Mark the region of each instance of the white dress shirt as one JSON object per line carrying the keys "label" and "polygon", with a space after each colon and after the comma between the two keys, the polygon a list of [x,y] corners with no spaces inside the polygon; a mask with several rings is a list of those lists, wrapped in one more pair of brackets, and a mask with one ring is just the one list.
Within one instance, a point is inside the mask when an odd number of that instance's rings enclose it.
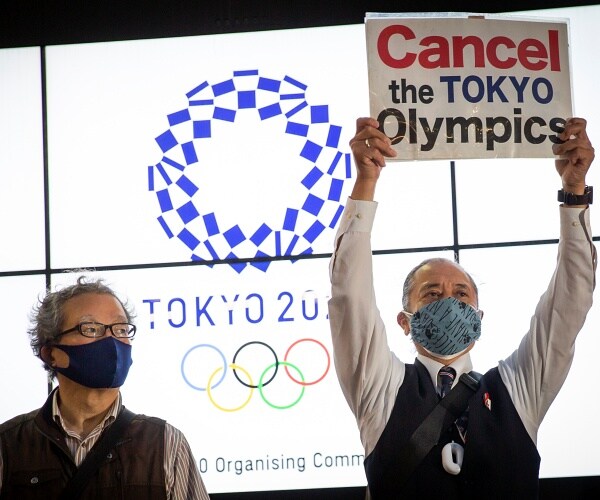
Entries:
{"label": "white dress shirt", "polygon": [[[377,308],[373,283],[370,236],[377,206],[377,202],[348,200],[335,240],[335,249],[330,266],[332,297],[329,302],[329,313],[337,375],[346,399],[357,420],[366,457],[372,452],[388,421],[405,374],[405,365],[389,348],[384,324]],[[547,290],[542,296],[531,321],[530,328],[518,347],[507,359],[499,362],[499,372],[515,407],[532,441],[536,444],[539,425],[566,378],[573,358],[575,340],[592,302],[592,294],[595,283],[596,251],[592,241],[588,209],[560,207],[560,236],[557,267]],[[462,373],[473,370],[470,354],[466,353],[451,364],[457,373],[455,384]],[[418,354],[418,359],[426,366],[435,387],[441,363]]]}

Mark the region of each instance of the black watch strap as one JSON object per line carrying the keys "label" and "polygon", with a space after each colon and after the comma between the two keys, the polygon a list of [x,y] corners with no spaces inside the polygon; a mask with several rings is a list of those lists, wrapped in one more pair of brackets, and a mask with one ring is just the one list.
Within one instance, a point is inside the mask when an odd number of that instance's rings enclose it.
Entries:
{"label": "black watch strap", "polygon": [[558,201],[567,205],[588,205],[593,203],[593,186],[586,186],[583,195],[578,195],[569,192],[565,192],[563,188],[558,191]]}

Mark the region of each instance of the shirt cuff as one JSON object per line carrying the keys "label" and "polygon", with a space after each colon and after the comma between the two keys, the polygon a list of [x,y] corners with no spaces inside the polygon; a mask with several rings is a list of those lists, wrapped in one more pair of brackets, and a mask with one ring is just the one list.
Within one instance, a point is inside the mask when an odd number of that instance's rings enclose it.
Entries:
{"label": "shirt cuff", "polygon": [[339,233],[340,234],[347,232],[361,232],[370,233],[372,230],[373,224],[378,203],[374,201],[355,200],[348,198],[340,224]]}
{"label": "shirt cuff", "polygon": [[590,221],[590,212],[589,208],[584,209],[580,208],[572,208],[565,206],[559,206],[560,213],[561,231],[561,238],[575,240],[585,240],[589,239],[587,235],[591,234]]}

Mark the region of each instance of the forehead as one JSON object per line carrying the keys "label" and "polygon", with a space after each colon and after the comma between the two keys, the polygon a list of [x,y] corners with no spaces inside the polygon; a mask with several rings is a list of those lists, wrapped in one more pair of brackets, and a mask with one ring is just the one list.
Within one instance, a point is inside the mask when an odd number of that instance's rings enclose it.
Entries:
{"label": "forehead", "polygon": [[463,285],[473,289],[472,283],[468,276],[458,265],[451,261],[437,261],[428,263],[417,270],[414,276],[414,289],[418,290],[423,287],[434,285]]}
{"label": "forehead", "polygon": [[103,319],[107,321],[126,317],[125,311],[117,298],[109,294],[85,293],[71,298],[65,302],[63,311],[66,322],[70,319],[75,320],[85,317],[89,317],[92,319]]}

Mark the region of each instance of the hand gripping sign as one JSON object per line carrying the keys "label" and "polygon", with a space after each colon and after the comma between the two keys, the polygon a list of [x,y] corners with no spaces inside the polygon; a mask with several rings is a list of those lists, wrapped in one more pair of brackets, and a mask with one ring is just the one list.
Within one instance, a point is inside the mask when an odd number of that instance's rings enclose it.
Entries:
{"label": "hand gripping sign", "polygon": [[456,14],[441,17],[437,14],[418,17],[403,17],[398,14],[366,14],[366,32],[371,116],[375,117],[399,154],[397,160],[423,160],[469,158],[552,157],[552,143],[560,142],[557,136],[563,129],[565,120],[573,115],[568,50],[568,25],[566,20],[553,22],[539,19],[495,16],[472,16]]}

